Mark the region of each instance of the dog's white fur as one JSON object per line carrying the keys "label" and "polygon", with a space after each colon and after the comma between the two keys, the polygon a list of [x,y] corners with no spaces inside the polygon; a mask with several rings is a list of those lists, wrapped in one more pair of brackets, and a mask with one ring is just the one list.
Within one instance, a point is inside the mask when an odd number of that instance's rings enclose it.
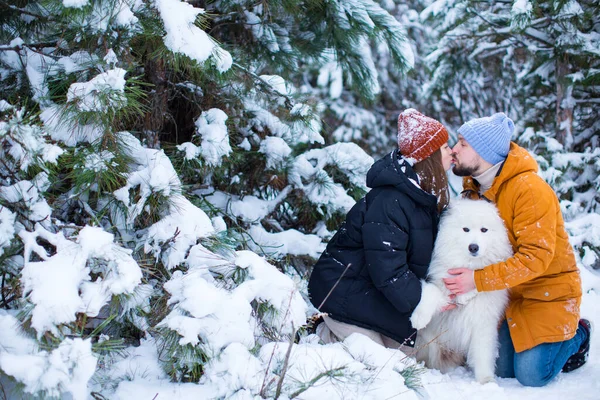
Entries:
{"label": "dog's white fur", "polygon": [[[411,323],[418,331],[415,344],[417,360],[425,362],[426,366],[446,372],[466,362],[473,371],[477,380],[482,383],[494,380],[495,361],[498,353],[498,327],[508,301],[508,290],[485,292],[473,291],[457,296],[456,301],[458,307],[452,310],[441,312],[442,308],[448,303],[450,292],[445,286],[442,279],[451,276],[447,273],[447,269],[463,267],[476,270],[507,259],[513,254],[505,226],[495,206],[483,200],[478,201],[461,199],[453,201],[442,217],[426,281],[422,281],[422,293],[421,300],[411,317]],[[475,249],[474,245],[478,246],[478,252],[470,251]]]}

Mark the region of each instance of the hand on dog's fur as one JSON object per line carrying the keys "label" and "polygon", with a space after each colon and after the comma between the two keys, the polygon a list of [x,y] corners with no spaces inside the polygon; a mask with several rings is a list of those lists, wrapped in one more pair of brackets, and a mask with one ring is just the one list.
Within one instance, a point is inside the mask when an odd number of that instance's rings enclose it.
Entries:
{"label": "hand on dog's fur", "polygon": [[454,277],[448,278],[444,278],[443,281],[447,289],[453,293],[457,295],[464,294],[476,289],[474,278],[474,271],[466,268],[457,268],[448,270],[448,273]]}

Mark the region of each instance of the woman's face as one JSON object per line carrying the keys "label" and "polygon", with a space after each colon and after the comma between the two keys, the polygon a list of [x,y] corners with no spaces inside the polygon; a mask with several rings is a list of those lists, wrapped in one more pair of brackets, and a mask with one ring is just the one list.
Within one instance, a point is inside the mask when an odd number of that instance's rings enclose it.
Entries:
{"label": "woman's face", "polygon": [[453,160],[452,151],[452,150],[448,143],[445,143],[440,149],[442,156],[442,162],[444,170],[447,171],[451,168]]}

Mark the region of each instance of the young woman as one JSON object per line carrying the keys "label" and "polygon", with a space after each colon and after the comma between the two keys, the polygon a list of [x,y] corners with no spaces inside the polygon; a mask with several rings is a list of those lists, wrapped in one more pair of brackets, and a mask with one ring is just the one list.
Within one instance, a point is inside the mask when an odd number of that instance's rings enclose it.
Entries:
{"label": "young woman", "polygon": [[416,334],[408,319],[422,297],[420,280],[425,278],[430,260],[437,231],[439,215],[448,203],[449,197],[446,172],[451,166],[452,159],[447,130],[441,123],[410,108],[400,114],[398,120],[398,148],[374,164],[367,174],[367,184],[372,190],[348,212],[345,221],[331,240],[312,271],[308,289],[313,305],[326,315],[316,331],[325,343],[344,339],[353,332],[360,332],[386,347],[398,348],[401,344],[412,346]]}

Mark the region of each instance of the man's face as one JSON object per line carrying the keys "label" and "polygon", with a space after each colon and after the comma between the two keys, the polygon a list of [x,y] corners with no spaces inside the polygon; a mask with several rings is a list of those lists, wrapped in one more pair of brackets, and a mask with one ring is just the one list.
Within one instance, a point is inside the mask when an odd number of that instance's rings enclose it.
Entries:
{"label": "man's face", "polygon": [[452,170],[455,175],[460,176],[476,176],[483,172],[482,169],[482,159],[478,154],[459,133],[457,144],[452,148],[454,161],[453,159],[454,166]]}

